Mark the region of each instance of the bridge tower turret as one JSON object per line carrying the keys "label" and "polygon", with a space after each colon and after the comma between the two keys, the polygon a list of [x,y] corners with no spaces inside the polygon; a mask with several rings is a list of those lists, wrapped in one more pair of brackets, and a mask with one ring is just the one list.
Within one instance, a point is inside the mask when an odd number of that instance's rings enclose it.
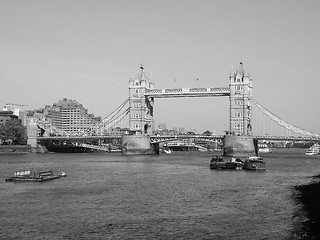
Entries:
{"label": "bridge tower turret", "polygon": [[144,134],[148,135],[152,134],[153,129],[153,108],[154,98],[145,96],[146,90],[154,89],[154,83],[151,83],[149,79],[145,74],[143,65],[140,66],[140,71],[137,77],[134,78],[130,77],[129,82],[129,106],[130,110],[129,117],[129,125],[130,131],[136,132],[138,134]]}
{"label": "bridge tower turret", "polygon": [[229,79],[230,79],[230,133],[234,135],[245,136],[252,136],[252,106],[251,102],[252,94],[252,79],[249,73],[245,70],[242,62],[240,62],[239,66],[231,72]]}

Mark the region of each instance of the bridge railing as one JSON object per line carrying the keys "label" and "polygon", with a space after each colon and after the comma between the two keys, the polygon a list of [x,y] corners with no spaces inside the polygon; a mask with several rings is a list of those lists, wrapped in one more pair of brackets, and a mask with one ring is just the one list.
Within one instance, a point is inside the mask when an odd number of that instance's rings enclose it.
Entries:
{"label": "bridge railing", "polygon": [[261,135],[259,136],[255,136],[252,138],[259,140],[266,140],[283,141],[320,141],[320,139],[319,137],[305,136],[306,137],[300,136],[297,137],[293,136],[275,136],[265,135]]}

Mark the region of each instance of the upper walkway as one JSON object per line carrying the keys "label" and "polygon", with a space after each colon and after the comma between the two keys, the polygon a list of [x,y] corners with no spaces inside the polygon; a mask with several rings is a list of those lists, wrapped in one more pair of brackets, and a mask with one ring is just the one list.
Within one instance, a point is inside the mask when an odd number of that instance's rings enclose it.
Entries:
{"label": "upper walkway", "polygon": [[230,89],[225,87],[221,87],[217,88],[186,88],[166,89],[158,89],[146,90],[145,95],[146,96],[157,98],[181,97],[198,97],[219,96],[230,96]]}

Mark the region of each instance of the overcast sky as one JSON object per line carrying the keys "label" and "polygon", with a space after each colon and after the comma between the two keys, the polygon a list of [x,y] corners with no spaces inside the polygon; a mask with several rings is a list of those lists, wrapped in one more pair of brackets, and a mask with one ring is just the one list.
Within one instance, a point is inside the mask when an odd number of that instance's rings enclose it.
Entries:
{"label": "overcast sky", "polygon": [[[320,67],[320,1],[258,0],[247,1],[181,0],[144,0],[86,0],[0,0],[0,80],[1,86],[0,105],[7,103],[27,104],[29,109],[40,108],[47,104],[51,105],[64,97],[77,100],[94,115],[105,117],[124,101],[128,96],[128,81],[131,75],[137,75],[142,62],[147,75],[153,78],[156,88],[201,87],[227,87],[229,83],[229,75],[232,68],[242,60],[253,78],[253,94],[255,99],[272,112],[290,123],[308,130],[319,133]],[[220,133],[228,129],[229,105],[229,97],[204,98],[155,99],[155,123],[166,122],[167,127],[183,127],[199,131],[216,130]]]}

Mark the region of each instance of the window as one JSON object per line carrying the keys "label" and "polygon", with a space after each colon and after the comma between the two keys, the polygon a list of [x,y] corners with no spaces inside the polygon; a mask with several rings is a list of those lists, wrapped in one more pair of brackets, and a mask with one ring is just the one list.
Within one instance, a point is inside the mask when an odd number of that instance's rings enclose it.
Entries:
{"label": "window", "polygon": [[243,100],[235,100],[235,105],[239,106],[243,105]]}
{"label": "window", "polygon": [[141,102],[134,102],[133,105],[133,107],[141,107]]}
{"label": "window", "polygon": [[242,117],[242,112],[234,112],[234,117],[239,117],[237,118]]}
{"label": "window", "polygon": [[140,116],[140,113],[134,113],[132,116],[132,118],[140,118],[141,114]]}

